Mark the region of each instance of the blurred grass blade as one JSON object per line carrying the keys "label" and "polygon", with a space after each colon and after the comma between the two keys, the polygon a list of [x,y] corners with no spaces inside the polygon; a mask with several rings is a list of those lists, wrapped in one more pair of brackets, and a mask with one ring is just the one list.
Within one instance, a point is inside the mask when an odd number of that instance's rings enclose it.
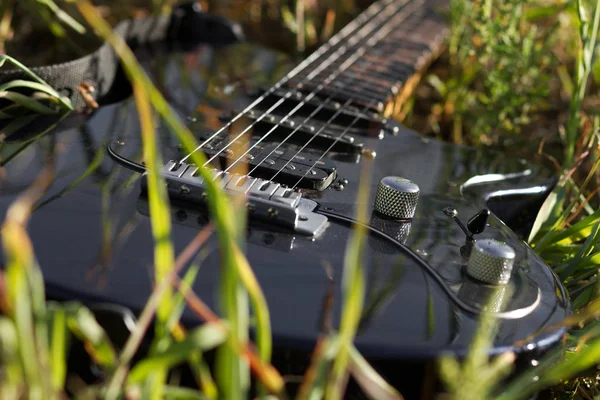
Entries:
{"label": "blurred grass blade", "polygon": [[197,382],[203,393],[208,399],[214,400],[218,399],[219,391],[212,377],[209,366],[206,363],[202,354],[198,352],[194,352],[189,357],[189,365],[195,375]]}
{"label": "blurred grass blade", "polygon": [[[72,111],[74,108],[69,98],[62,95],[49,85],[26,66],[14,58],[7,55],[0,55],[0,69],[7,63],[11,64],[19,70],[25,73],[33,81],[31,82],[20,80],[9,82],[3,85],[8,89],[15,87],[24,87],[48,94],[52,98],[58,102],[64,110]],[[4,89],[0,89],[0,92],[4,92]]]}
{"label": "blurred grass blade", "polygon": [[96,172],[101,165],[103,160],[106,153],[106,146],[102,145],[95,153],[94,157],[88,165],[86,169],[76,178],[71,181],[71,183],[56,193],[48,197],[41,202],[36,205],[35,210],[37,210],[46,205],[52,202],[68,193],[75,188],[84,181],[91,175]]}
{"label": "blurred grass blade", "polygon": [[339,334],[340,346],[333,364],[333,368],[327,385],[326,398],[333,399],[341,398],[347,378],[347,371],[351,346],[359,325],[364,304],[365,290],[364,261],[364,252],[367,235],[367,207],[369,196],[369,183],[372,159],[365,158],[361,172],[359,189],[357,198],[356,223],[346,249],[344,262],[342,315]]}
{"label": "blurred grass blade", "polygon": [[27,395],[32,399],[41,399],[42,393],[48,393],[51,389],[52,383],[48,375],[43,373],[48,370],[48,353],[47,332],[45,328],[46,314],[45,304],[40,304],[40,297],[43,301],[43,288],[40,296],[39,273],[33,250],[33,246],[26,229],[33,205],[45,192],[52,181],[55,172],[51,167],[43,170],[28,190],[13,202],[7,210],[1,236],[5,260],[5,288],[7,307],[6,313],[14,323],[17,334],[20,361],[27,384]]}
{"label": "blurred grass blade", "polygon": [[[233,349],[238,358],[247,359],[252,370],[261,383],[272,393],[280,393],[284,387],[284,380],[274,367],[268,363],[264,363],[259,357],[255,355],[253,349],[247,346],[236,345]],[[203,301],[199,299],[193,291],[189,291],[186,295],[186,300],[188,305],[199,317],[205,321],[222,323],[220,319],[209,309]],[[232,343],[228,341],[228,346]]]}
{"label": "blurred grass blade", "polygon": [[162,398],[166,400],[209,400],[207,397],[195,390],[182,387],[166,385],[163,389],[163,394]]}
{"label": "blurred grass blade", "polygon": [[258,351],[262,361],[268,363],[271,357],[272,345],[270,318],[267,304],[256,278],[247,260],[238,247],[234,247],[236,263],[240,278],[248,292],[249,292],[256,318],[256,339]]}
{"label": "blurred grass blade", "polygon": [[[185,309],[185,295],[191,290],[200,268],[200,264],[198,263],[192,265],[185,274],[181,281],[180,290],[176,292],[173,298],[173,309],[167,323],[167,328],[173,332],[176,328]],[[177,338],[177,333],[173,335]]]}
{"label": "blurred grass blade", "polygon": [[67,370],[67,323],[65,311],[59,306],[55,305],[51,310],[51,322],[52,326],[51,345],[50,350],[52,381],[54,388],[58,391],[64,389]]}
{"label": "blurred grass blade", "polygon": [[557,211],[564,202],[566,195],[566,190],[564,186],[557,186],[548,196],[545,200],[536,217],[528,238],[528,241],[531,245],[533,242],[544,227],[549,227],[553,225],[559,215],[556,215]]}
{"label": "blurred grass blade", "polygon": [[[172,271],[175,258],[171,237],[171,218],[169,210],[169,204],[164,177],[159,173],[159,169],[162,164],[157,147],[154,119],[149,101],[143,90],[138,84],[134,84],[134,95],[138,111],[141,126],[143,155],[147,169],[148,199],[150,211],[152,232],[154,241],[154,278],[156,282],[161,282]],[[173,308],[171,289],[167,289],[161,298],[157,310],[157,315],[159,322],[166,323]],[[159,323],[157,329],[161,328]]]}
{"label": "blurred grass blade", "polygon": [[18,333],[12,320],[4,316],[0,316],[0,358],[2,361],[2,378],[0,381],[0,397],[9,399],[18,398],[19,387],[23,381],[23,373],[18,352],[19,348],[19,344]]}
{"label": "blurred grass blade", "polygon": [[[143,157],[147,172],[146,177],[148,185],[148,198],[151,228],[154,245],[154,280],[161,283],[174,271],[175,259],[175,253],[171,237],[171,222],[170,207],[166,189],[166,183],[164,178],[159,172],[162,161],[157,146],[155,123],[155,117],[149,101],[143,88],[137,80],[132,81],[132,85],[135,103],[137,108],[141,130]],[[160,294],[156,311],[157,322],[155,326],[155,344],[165,343],[170,340],[167,324],[173,308],[173,295],[171,286],[167,286]],[[143,397],[159,400],[168,375],[168,365],[159,363],[145,376]],[[119,372],[119,381],[126,373],[127,365],[121,365]],[[151,353],[155,351],[158,346],[153,346]],[[110,394],[113,398],[115,391],[111,390]]]}
{"label": "blurred grass blade", "polygon": [[350,352],[350,371],[352,375],[356,380],[366,395],[367,394],[372,400],[402,400],[403,398],[399,393],[380,376],[358,351],[355,346],[352,346]]}
{"label": "blurred grass blade", "polygon": [[34,99],[34,98],[15,92],[9,92],[0,92],[0,100],[4,99],[12,102],[27,109],[35,112],[40,114],[49,115],[53,115],[58,114],[58,111],[45,105],[40,101]]}
{"label": "blurred grass blade", "polygon": [[14,80],[7,83],[0,85],[0,92],[8,91],[12,89],[27,89],[47,94],[61,102],[64,106],[68,104],[68,98],[61,95],[49,85],[44,83],[35,82],[22,80]]}
{"label": "blurred grass blade", "polygon": [[[171,288],[178,272],[193,256],[213,231],[212,225],[208,225],[201,231],[196,236],[186,247],[177,258],[175,267],[165,279],[156,286],[146,303],[142,311],[135,327],[122,350],[119,359],[119,364],[115,372],[110,379],[107,388],[106,398],[117,398],[120,392],[120,388],[124,385],[128,371],[129,366],[141,343],[147,330],[151,323],[161,298],[165,292]],[[206,319],[210,322],[221,322],[216,316],[211,319]],[[162,336],[157,339],[161,341],[166,338]]]}
{"label": "blurred grass blade", "polygon": [[[82,34],[86,32],[85,27],[58,6],[54,1],[50,0],[29,0],[35,2],[44,7],[61,22],[68,26],[76,32]],[[51,20],[49,21],[47,17],[48,13],[44,13],[38,9],[42,14],[53,29],[53,32],[61,37],[65,33],[63,29],[57,26]]]}
{"label": "blurred grass blade", "polygon": [[[577,252],[564,268],[555,268],[556,272],[565,280],[570,276],[578,269],[585,269],[588,263],[583,263],[600,239],[600,220],[593,227],[590,234],[583,244],[579,248]],[[593,261],[593,256],[591,258]]]}
{"label": "blurred grass blade", "polygon": [[560,351],[553,352],[542,359],[536,368],[532,368],[518,376],[506,386],[498,400],[526,399],[543,388],[560,383],[564,380],[597,365],[600,355],[600,337],[587,343],[580,350],[565,357],[560,357]]}
{"label": "blurred grass blade", "polygon": [[441,380],[449,391],[451,393],[455,393],[459,391],[461,386],[462,381],[461,372],[461,366],[457,359],[451,355],[447,354],[440,357],[438,362],[439,364],[439,375]]}
{"label": "blurred grass blade", "polygon": [[511,290],[507,287],[498,287],[492,293],[482,309],[476,331],[469,347],[469,351],[463,361],[459,362],[455,356],[449,354],[442,356],[439,364],[440,378],[452,397],[459,399],[465,398],[482,400],[490,398],[496,387],[511,371],[514,363],[515,355],[510,352],[505,353],[490,360],[489,352],[493,345],[493,341],[496,335],[499,323],[494,313],[503,310],[507,298],[511,298]]}
{"label": "blurred grass blade", "polygon": [[0,142],[3,142],[13,134],[22,131],[23,128],[31,123],[37,119],[39,115],[27,115],[15,118],[10,116],[10,122],[2,127],[0,134],[2,135]]}
{"label": "blurred grass blade", "polygon": [[171,344],[163,353],[146,358],[137,364],[131,371],[128,378],[128,383],[139,383],[145,380],[150,373],[154,372],[157,368],[164,369],[169,369],[187,360],[191,353],[195,351],[205,351],[213,349],[225,342],[227,338],[227,331],[223,329],[222,325],[218,325],[207,323],[202,326],[190,332],[183,341]]}
{"label": "blurred grass blade", "polygon": [[314,349],[309,368],[305,371],[304,378],[297,395],[296,399],[300,400],[317,399],[322,398],[324,393],[331,362],[335,357],[339,350],[340,343],[337,335],[322,336],[318,341]]}
{"label": "blurred grass blade", "polygon": [[99,325],[91,311],[80,304],[76,302],[71,302],[64,305],[67,317],[67,323],[70,330],[77,338],[83,342],[87,351],[96,363],[105,368],[106,372],[111,373],[116,369],[117,355],[109,338],[103,328]]}

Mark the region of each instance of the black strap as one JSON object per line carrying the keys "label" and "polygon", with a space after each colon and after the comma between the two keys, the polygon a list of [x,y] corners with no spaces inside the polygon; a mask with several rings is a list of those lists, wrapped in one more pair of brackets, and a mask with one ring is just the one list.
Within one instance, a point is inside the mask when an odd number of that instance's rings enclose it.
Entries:
{"label": "black strap", "polygon": [[[240,26],[221,17],[207,14],[201,11],[195,2],[176,7],[170,15],[123,21],[113,30],[119,35],[135,50],[146,46],[167,46],[171,48],[189,48],[205,43],[216,45],[223,45],[242,40],[243,36]],[[86,103],[77,88],[83,82],[93,87],[94,91],[91,95],[99,105],[110,103],[121,99],[131,91],[130,87],[121,68],[118,57],[109,44],[105,43],[95,52],[81,58],[60,64],[31,68],[32,71],[54,88],[69,97],[76,108],[84,107]],[[0,84],[19,79],[29,80],[29,76],[19,70],[4,70],[0,71]]]}

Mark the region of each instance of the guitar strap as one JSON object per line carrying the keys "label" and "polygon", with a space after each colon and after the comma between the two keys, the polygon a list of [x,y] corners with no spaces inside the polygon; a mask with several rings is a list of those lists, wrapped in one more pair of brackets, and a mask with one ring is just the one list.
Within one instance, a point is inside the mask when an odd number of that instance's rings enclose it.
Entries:
{"label": "guitar strap", "polygon": [[[123,21],[116,26],[114,32],[123,38],[134,51],[141,48],[157,46],[182,49],[189,49],[201,44],[224,45],[244,39],[239,25],[219,16],[203,13],[195,2],[176,6],[171,14]],[[100,105],[107,104],[122,99],[131,89],[117,55],[108,43],[104,44],[94,52],[78,59],[54,65],[30,68],[33,72],[55,89],[70,98],[76,108],[84,107],[87,103],[78,88],[83,83],[94,90],[88,94]],[[27,74],[19,70],[3,68],[0,72],[0,84],[19,79],[31,80]]]}

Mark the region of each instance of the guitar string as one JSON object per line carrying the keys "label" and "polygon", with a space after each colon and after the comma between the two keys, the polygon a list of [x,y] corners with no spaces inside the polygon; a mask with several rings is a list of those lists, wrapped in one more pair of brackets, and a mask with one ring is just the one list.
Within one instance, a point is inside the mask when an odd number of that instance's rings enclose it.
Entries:
{"label": "guitar string", "polygon": [[[371,101],[366,104],[353,120],[338,136],[334,141],[313,164],[310,168],[307,169],[303,175],[291,188],[293,190],[298,186],[301,181],[305,178],[310,171],[314,169],[316,165],[320,162],[339,141],[358,121],[360,115],[371,107],[375,103],[376,99],[372,99]],[[314,136],[298,150],[292,158],[285,163],[279,171],[270,178],[271,181],[274,180],[277,175],[297,156],[304,150],[304,148],[316,137]],[[363,69],[370,65],[374,62],[371,60]]]}
{"label": "guitar string", "polygon": [[[300,182],[306,177],[309,172],[315,168],[315,167],[322,159],[337,143],[360,119],[360,114],[358,114],[334,141],[322,155],[314,162],[310,168],[308,168],[301,178],[290,189],[295,189]],[[273,181],[286,167],[286,166],[304,150],[316,136],[313,136],[286,162],[269,180]],[[374,104],[375,100],[372,100],[363,107],[362,111],[366,110]]]}
{"label": "guitar string", "polygon": [[[313,164],[310,168],[308,168],[301,178],[291,187],[292,190],[296,188],[299,184],[307,175],[331,150],[344,136],[350,128],[351,128],[355,125],[359,118],[355,118],[340,134],[334,141],[323,153]],[[373,100],[365,106],[361,112],[363,112],[369,108],[375,100]],[[291,160],[297,156],[303,149],[306,145],[299,150],[297,152],[294,156],[289,158]],[[281,170],[271,178],[272,181]],[[290,161],[288,161],[282,168],[283,169]],[[373,60],[369,61],[369,65],[373,63]]]}
{"label": "guitar string", "polygon": [[[321,105],[315,109],[309,116],[273,149],[255,166],[249,171],[247,175],[250,175],[259,167],[270,157],[289,139],[299,130],[301,126],[302,126],[322,109]],[[349,98],[344,104],[340,106],[337,110],[325,123],[321,124],[321,127],[314,134],[318,135],[336,119],[341,113],[344,109],[352,103],[353,99]]]}
{"label": "guitar string", "polygon": [[[228,171],[271,134],[300,109],[313,97],[339,76],[350,68],[357,60],[380,42],[393,28],[396,23],[401,22],[414,15],[413,10],[408,10],[404,7],[395,11],[386,22],[381,25],[378,32],[373,36],[367,39],[353,55],[345,61],[307,96],[303,101],[299,103],[258,140],[227,167],[224,172]],[[345,82],[341,85],[337,87],[321,105],[307,117],[281,142],[253,168],[251,172],[261,165],[267,159],[307,122],[311,120],[314,115],[335,98],[335,95],[354,82],[358,80],[358,72],[366,72],[368,64],[360,69],[354,76],[350,82]],[[248,130],[253,126],[251,125],[220,151],[210,158],[205,165],[212,161],[224,150],[232,144]],[[330,119],[327,123],[321,126],[321,129],[314,133],[307,143],[309,143],[325,129],[332,120]],[[397,13],[403,13],[404,17],[402,21],[398,21],[395,17]],[[346,104],[338,110],[337,115],[346,109],[349,104]],[[354,96],[350,96],[350,99],[354,100]]]}
{"label": "guitar string", "polygon": [[[303,175],[291,188],[292,190],[296,188],[303,179],[307,176],[308,172],[314,168],[331,150],[340,139],[344,136],[346,132],[354,126],[358,120],[356,117],[348,126],[323,153]],[[361,112],[363,112],[369,108],[374,101],[374,99],[365,106]],[[295,155],[292,159],[300,153],[302,150],[301,148]],[[271,178],[272,181],[277,174]],[[373,61],[369,62],[372,63]]]}
{"label": "guitar string", "polygon": [[[342,132],[334,141],[325,151],[313,164],[303,175],[291,188],[292,190],[296,188],[301,181],[307,176],[308,172],[314,168],[329,152],[335,145],[347,132],[350,129],[357,123],[359,119],[357,116]],[[363,110],[368,108],[374,102],[372,101],[364,107]],[[298,154],[301,150],[299,150],[294,157]],[[273,180],[276,174],[271,180]]]}
{"label": "guitar string", "polygon": [[206,139],[189,154],[182,158],[179,162],[185,162],[191,155],[191,154],[205,146],[226,129],[230,127],[246,113],[251,110],[280,88],[299,73],[304,70],[353,33],[358,32],[369,24],[368,20],[374,18],[392,4],[396,0],[387,0],[388,4],[377,2],[372,5],[360,15],[352,22],[331,38],[328,42],[323,45],[310,56],[302,62],[272,87],[259,97],[231,120],[212,135]]}
{"label": "guitar string", "polygon": [[[310,93],[291,111],[268,132],[262,136],[260,140],[256,142],[243,154],[238,157],[230,166],[242,160],[245,155],[279,127],[281,123],[285,121],[292,115],[304,106],[321,91],[332,81],[350,66],[361,56],[367,51],[365,51],[355,53],[335,71],[322,83]],[[244,129],[226,145],[222,148],[205,162],[204,167],[218,157],[263,119],[265,117],[291,97],[292,92],[288,91],[286,95],[273,105],[256,120]],[[328,57],[333,60],[327,64],[323,64],[314,70],[295,87],[299,88],[302,83],[313,78],[334,62],[336,54],[342,50],[342,54],[346,53],[350,47],[355,43],[340,48]],[[389,16],[385,22],[371,30],[371,32],[377,29],[380,29],[391,23],[395,15],[405,10],[405,6],[392,11],[394,12]],[[372,39],[367,39],[366,35],[355,40],[355,42],[366,39],[367,45]],[[327,100],[329,103],[335,95],[342,88],[338,88]],[[363,50],[364,44],[358,50]]]}
{"label": "guitar string", "polygon": [[[310,57],[293,70],[264,94],[261,96],[224,126],[207,139],[193,151],[196,151],[214,139],[224,130],[229,127],[246,113],[254,108],[261,102],[294,77],[300,72],[303,71],[315,61],[316,61],[343,40],[354,34],[349,40],[355,39],[358,34],[358,40],[362,40],[369,32],[365,33],[366,29],[376,24],[377,18],[384,14],[387,9],[392,6],[395,0],[388,0],[388,4],[382,3],[376,3],[372,6],[379,5],[379,9],[374,8],[370,13],[365,13],[361,14],[363,20],[368,20],[363,23],[359,15],[354,26],[346,32],[342,31],[344,34],[335,40],[331,40]],[[251,128],[265,117],[265,115],[275,109],[291,96],[290,91],[264,114],[262,115],[251,125],[247,129]],[[328,67],[333,62],[332,55],[328,55],[327,63],[322,63],[322,68],[318,66],[317,70],[321,70]],[[341,46],[334,54],[345,48],[345,46]],[[243,135],[245,131],[235,138],[233,142]],[[184,161],[191,155],[188,155],[180,161]],[[331,39],[336,39],[336,35]],[[226,148],[221,149],[221,151],[225,150]],[[362,37],[361,33],[364,33]]]}
{"label": "guitar string", "polygon": [[[277,172],[271,179],[273,179],[309,144],[343,111],[355,98],[351,97],[328,121],[321,125],[321,128],[317,131],[314,134],[296,154],[287,161]],[[278,149],[303,125],[315,115],[322,107],[321,105],[303,121],[285,138],[258,164],[247,174],[249,175],[253,172],[268,158]],[[343,131],[341,136],[334,141],[333,146],[342,139],[345,133],[347,133],[360,118],[362,113],[366,111],[372,105],[378,100],[372,99],[368,105],[358,112],[357,118],[352,125]],[[359,73],[355,73],[351,82],[358,80]],[[361,71],[365,70],[372,65],[372,61],[362,68]],[[313,169],[314,165],[309,169],[308,169],[303,177]],[[247,152],[242,155],[243,157]],[[418,14],[412,14],[413,16]]]}

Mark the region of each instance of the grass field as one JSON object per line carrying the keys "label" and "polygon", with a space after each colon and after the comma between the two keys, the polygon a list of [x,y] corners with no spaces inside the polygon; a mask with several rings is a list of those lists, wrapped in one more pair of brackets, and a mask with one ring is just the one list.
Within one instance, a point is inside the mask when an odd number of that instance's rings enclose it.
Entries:
{"label": "grass field", "polygon": [[[595,365],[600,361],[600,310],[598,272],[600,261],[600,92],[600,68],[597,36],[600,25],[600,0],[559,1],[555,0],[451,0],[448,17],[451,28],[447,49],[405,106],[406,123],[422,132],[455,143],[498,147],[547,160],[561,179],[541,209],[529,239],[530,246],[550,264],[567,288],[576,314],[563,323],[570,328],[561,348],[550,351],[535,368],[524,370],[507,384],[502,380],[514,368],[514,354],[505,354],[490,360],[483,352],[491,340],[486,334],[495,321],[485,314],[469,357],[461,361],[448,357],[440,360],[439,371],[446,388],[445,399],[524,399],[541,390],[549,398],[591,399],[600,396],[599,376]],[[169,238],[171,225],[163,178],[158,174],[149,174],[149,204],[154,239],[154,274],[158,285],[140,317],[138,327],[121,350],[116,350],[89,311],[80,304],[47,302],[44,298],[44,284],[27,231],[27,223],[34,205],[52,179],[52,171],[45,171],[8,211],[1,234],[6,263],[3,273],[0,325],[1,398],[62,399],[67,389],[82,398],[248,399],[251,379],[257,383],[257,396],[264,398],[288,398],[285,380],[270,364],[272,354],[268,308],[251,268],[239,247],[244,222],[231,218],[237,205],[215,183],[208,189],[213,226],[201,232],[182,254],[176,255]],[[12,19],[29,17],[65,41],[85,29],[78,19],[117,49],[132,83],[142,129],[144,160],[151,171],[162,163],[156,148],[154,115],[160,116],[189,152],[196,147],[192,134],[173,114],[162,95],[150,82],[132,54],[111,31],[109,22],[134,8],[152,12],[168,12],[174,1],[150,0],[130,4],[103,2],[103,8],[94,7],[90,1],[3,0],[0,6],[0,53],[10,48],[10,38],[30,34]],[[401,398],[368,365],[352,344],[363,302],[364,275],[360,261],[366,233],[357,228],[349,244],[344,269],[346,279],[342,320],[339,330],[323,335],[316,347],[311,366],[296,397],[338,399],[345,390],[345,374],[352,373],[367,394],[376,398]],[[278,0],[214,2],[207,6],[238,19],[277,21],[301,51],[327,38],[364,4],[341,0],[282,2]],[[188,261],[187,254],[198,249],[214,229],[223,252],[220,318],[188,289],[198,265],[179,280],[176,272]],[[16,107],[35,112],[68,113],[72,108],[69,101],[33,77],[34,82],[0,86],[0,94],[15,101],[11,109],[0,109],[0,116],[12,115]],[[74,386],[65,369],[69,341],[81,341],[107,379],[92,386]],[[197,379],[198,389],[172,386],[167,376],[171,367],[187,362]],[[178,323],[186,303],[207,323],[187,332]],[[148,357],[132,366],[133,357],[148,329],[155,331]],[[14,96],[12,88],[25,85],[40,94],[30,98]],[[217,348],[217,369],[210,371],[202,354]],[[256,321],[256,343],[248,340],[250,309]],[[27,66],[3,54],[0,64],[11,64],[26,70]],[[204,164],[202,152],[193,152],[196,164]],[[357,219],[366,221],[366,210],[358,210]],[[48,103],[60,105],[49,110]]]}

